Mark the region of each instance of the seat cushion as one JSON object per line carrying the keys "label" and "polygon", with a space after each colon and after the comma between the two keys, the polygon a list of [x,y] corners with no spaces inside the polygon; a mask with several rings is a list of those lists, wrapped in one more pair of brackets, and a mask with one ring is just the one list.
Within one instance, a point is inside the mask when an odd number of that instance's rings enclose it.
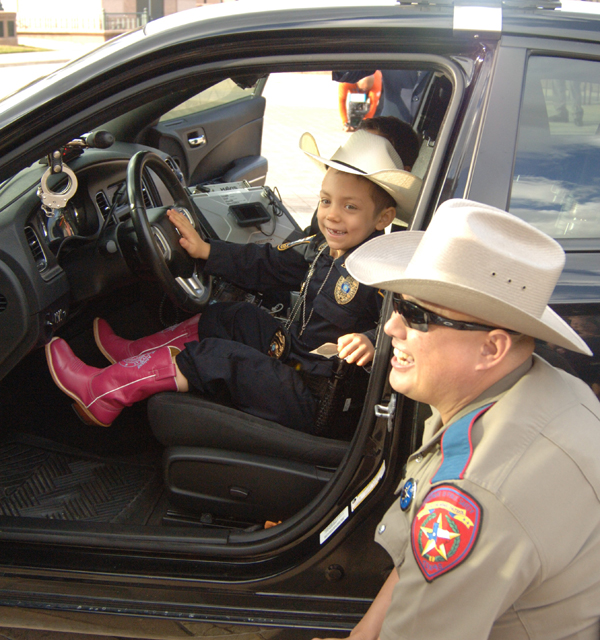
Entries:
{"label": "seat cushion", "polygon": [[153,431],[158,440],[166,446],[185,446],[220,449],[294,460],[327,467],[338,467],[349,448],[350,443],[311,435],[250,415],[227,406],[221,405],[193,393],[160,393],[150,399],[148,405],[149,420]]}

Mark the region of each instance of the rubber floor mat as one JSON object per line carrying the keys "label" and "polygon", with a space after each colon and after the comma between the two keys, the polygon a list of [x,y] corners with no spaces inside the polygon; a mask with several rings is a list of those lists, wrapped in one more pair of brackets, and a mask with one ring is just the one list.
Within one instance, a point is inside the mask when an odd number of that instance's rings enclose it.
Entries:
{"label": "rubber floor mat", "polygon": [[162,491],[162,483],[159,459],[142,464],[112,459],[108,460],[55,447],[16,441],[0,444],[0,515],[82,521],[113,523],[144,524],[149,517]]}

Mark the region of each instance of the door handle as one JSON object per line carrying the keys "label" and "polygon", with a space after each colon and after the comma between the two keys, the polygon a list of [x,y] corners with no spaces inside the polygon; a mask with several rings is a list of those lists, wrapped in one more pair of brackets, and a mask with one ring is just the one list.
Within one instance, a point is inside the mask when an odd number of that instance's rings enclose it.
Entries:
{"label": "door handle", "polygon": [[194,134],[189,134],[188,138],[188,142],[191,147],[197,147],[204,146],[207,142],[205,134],[201,134],[193,133]]}
{"label": "door handle", "polygon": [[374,410],[375,416],[382,418],[387,418],[387,428],[390,433],[393,427],[393,421],[396,413],[397,397],[397,393],[392,393],[388,405],[380,404],[375,405]]}

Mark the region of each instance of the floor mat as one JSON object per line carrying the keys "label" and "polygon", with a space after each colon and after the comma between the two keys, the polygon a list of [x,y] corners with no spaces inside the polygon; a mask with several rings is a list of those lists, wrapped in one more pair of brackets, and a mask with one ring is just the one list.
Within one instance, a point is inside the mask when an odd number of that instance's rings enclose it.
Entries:
{"label": "floor mat", "polygon": [[160,466],[160,460],[153,456],[148,459],[137,461],[99,458],[48,442],[33,442],[11,441],[0,445],[0,515],[68,520],[112,523],[145,524],[158,500],[163,489]]}

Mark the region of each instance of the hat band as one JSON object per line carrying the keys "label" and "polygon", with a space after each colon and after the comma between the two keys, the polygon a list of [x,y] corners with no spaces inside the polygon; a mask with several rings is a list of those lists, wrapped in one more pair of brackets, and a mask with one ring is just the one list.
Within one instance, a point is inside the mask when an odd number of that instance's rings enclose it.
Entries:
{"label": "hat band", "polygon": [[339,160],[332,158],[332,162],[333,161],[337,164],[344,166],[358,172],[362,174],[366,174],[367,172],[354,166]]}

